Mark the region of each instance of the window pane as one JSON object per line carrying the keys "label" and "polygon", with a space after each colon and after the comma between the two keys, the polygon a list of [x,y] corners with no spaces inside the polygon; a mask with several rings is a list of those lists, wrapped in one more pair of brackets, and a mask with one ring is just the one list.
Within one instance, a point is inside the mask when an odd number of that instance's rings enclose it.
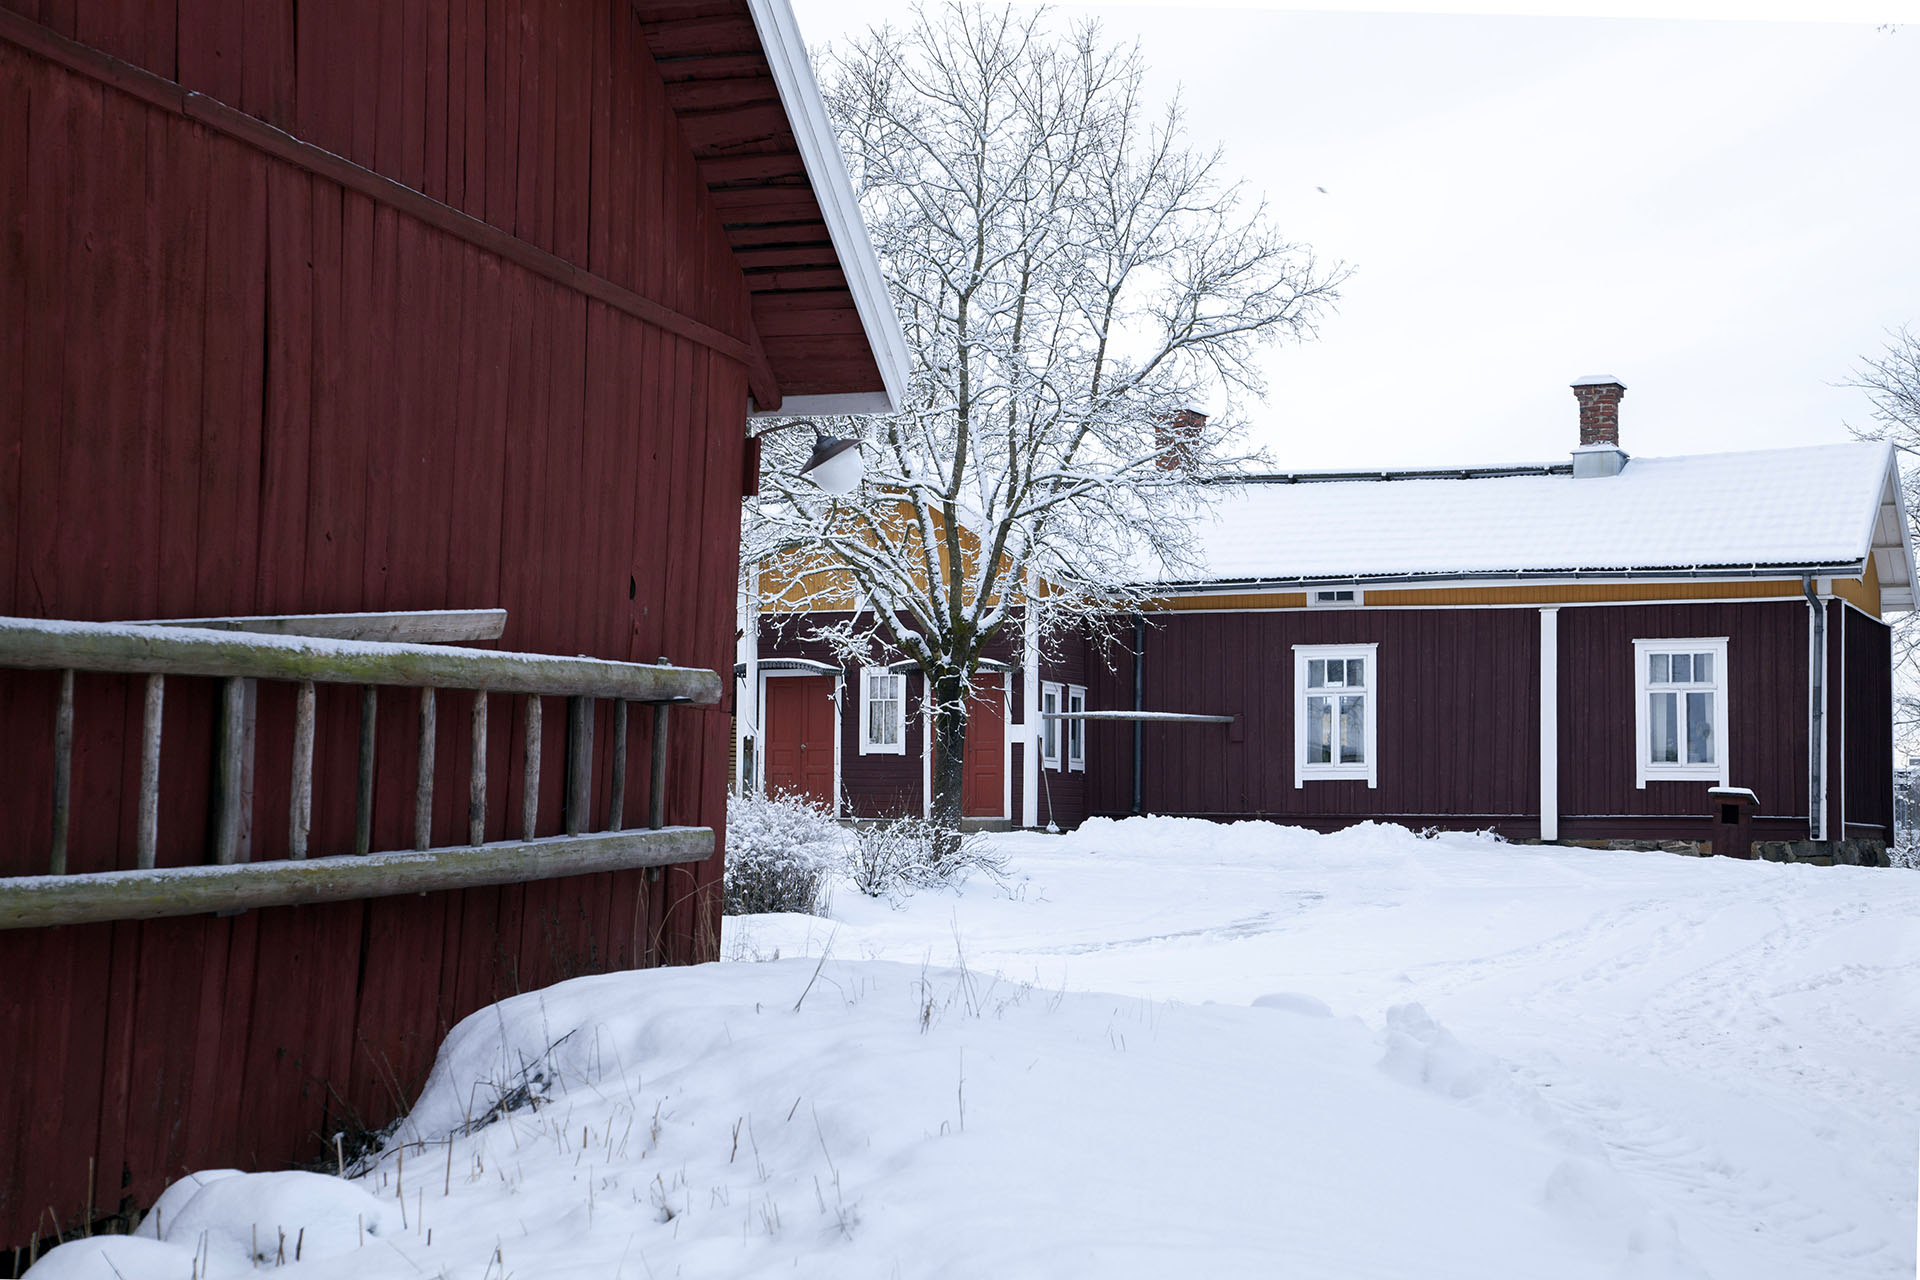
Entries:
{"label": "window pane", "polygon": [[1693,654],[1693,661],[1694,681],[1701,683],[1710,683],[1714,680],[1712,659],[1713,655],[1708,653]]}
{"label": "window pane", "polygon": [[1348,696],[1340,698],[1340,757],[1341,763],[1364,763],[1364,696]]}
{"label": "window pane", "polygon": [[1308,687],[1317,688],[1325,687],[1325,670],[1327,663],[1323,660],[1309,660]]}
{"label": "window pane", "polygon": [[1346,660],[1346,683],[1349,687],[1358,688],[1365,688],[1365,664],[1364,659],[1355,658]]}
{"label": "window pane", "polygon": [[1676,720],[1676,695],[1672,693],[1651,693],[1649,697],[1649,760],[1654,763],[1678,763],[1678,732]]}
{"label": "window pane", "polygon": [[1669,666],[1668,655],[1659,653],[1649,655],[1649,679],[1651,683],[1666,683],[1669,679]]}
{"label": "window pane", "polygon": [[1307,764],[1327,764],[1332,762],[1332,699],[1324,697],[1311,697],[1307,699],[1306,720],[1307,748]]}
{"label": "window pane", "polygon": [[1671,658],[1671,680],[1676,683],[1686,683],[1692,681],[1691,666],[1691,654],[1673,654]]}
{"label": "window pane", "polygon": [[1713,692],[1689,692],[1687,696],[1687,739],[1689,763],[1711,764],[1715,762],[1715,745],[1713,735]]}

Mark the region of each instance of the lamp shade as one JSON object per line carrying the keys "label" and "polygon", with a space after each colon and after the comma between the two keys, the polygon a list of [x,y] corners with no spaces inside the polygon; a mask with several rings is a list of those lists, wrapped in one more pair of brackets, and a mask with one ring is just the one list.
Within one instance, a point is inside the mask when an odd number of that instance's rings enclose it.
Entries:
{"label": "lamp shade", "polygon": [[855,440],[822,436],[817,436],[813,453],[800,471],[828,494],[844,495],[852,492],[859,484],[864,472],[864,462]]}

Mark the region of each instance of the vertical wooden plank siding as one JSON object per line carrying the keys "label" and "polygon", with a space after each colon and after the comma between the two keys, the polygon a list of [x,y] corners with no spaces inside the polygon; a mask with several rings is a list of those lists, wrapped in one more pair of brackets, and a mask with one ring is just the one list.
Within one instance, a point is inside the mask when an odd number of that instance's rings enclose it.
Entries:
{"label": "vertical wooden plank siding", "polygon": [[[509,611],[504,648],[729,667],[746,372],[735,364],[338,185],[0,41],[0,189],[0,317],[0,336],[0,613],[73,618],[492,605]],[[71,1230],[85,1205],[146,1204],[182,1165],[270,1167],[317,1156],[328,1132],[387,1121],[418,1091],[445,1028],[480,1004],[552,979],[628,964],[706,959],[716,941],[717,859],[649,885],[640,873],[377,902],[0,936],[0,1034],[32,1068],[0,1078],[0,1246],[25,1241],[50,1204]],[[332,8],[283,0],[165,0],[152,6],[83,7],[87,42],[471,212],[525,240],[731,332],[744,327],[749,296],[627,6],[445,2]],[[217,826],[209,798],[221,698],[214,681],[168,680],[151,820],[139,808],[145,703],[141,681],[80,675],[73,692],[68,869],[133,867],[145,832],[156,866],[207,861]],[[413,843],[413,787],[361,785],[361,692],[324,688],[260,687],[251,857],[318,856]],[[423,816],[436,845],[515,830],[528,753],[514,714],[434,730],[442,780]],[[0,673],[0,718],[37,727],[0,742],[0,762],[24,799],[0,812],[0,874],[41,872],[52,842],[57,673]],[[724,816],[724,715],[688,710],[675,716],[665,820],[719,826]],[[412,706],[366,700],[367,756],[405,777],[419,723]],[[561,830],[564,725],[544,724],[536,833]],[[637,728],[624,767],[629,822],[647,790],[648,732]],[[35,1103],[34,1079],[64,1081],[59,1105]],[[610,720],[596,736],[592,768],[611,768]],[[445,781],[471,763],[485,770],[468,789]],[[296,781],[311,750],[311,792]]]}
{"label": "vertical wooden plank siding", "polygon": [[[1490,609],[1162,614],[1150,619],[1145,662],[1146,708],[1242,716],[1243,742],[1200,726],[1148,725],[1144,734],[1145,805],[1150,812],[1219,816],[1267,816],[1330,828],[1369,818],[1491,828],[1511,837],[1532,838],[1538,830],[1537,609]],[[1777,709],[1781,691],[1805,688],[1807,612],[1803,601],[1569,607],[1561,609],[1558,702],[1562,838],[1697,838],[1704,838],[1710,815],[1705,782],[1657,782],[1635,787],[1632,643],[1635,638],[1728,636],[1730,781],[1760,795],[1759,838],[1804,838],[1806,811],[1806,726]],[[1341,780],[1293,786],[1293,645],[1374,642],[1379,646],[1379,786]],[[1131,808],[1131,726],[1095,723],[1088,734],[1088,812],[1122,815]],[[1095,710],[1131,706],[1133,656],[1091,646],[1084,668]]]}
{"label": "vertical wooden plank siding", "polygon": [[1892,742],[1891,628],[1853,609],[1842,609],[1845,676],[1844,719],[1845,774],[1844,783],[1846,838],[1893,840]]}

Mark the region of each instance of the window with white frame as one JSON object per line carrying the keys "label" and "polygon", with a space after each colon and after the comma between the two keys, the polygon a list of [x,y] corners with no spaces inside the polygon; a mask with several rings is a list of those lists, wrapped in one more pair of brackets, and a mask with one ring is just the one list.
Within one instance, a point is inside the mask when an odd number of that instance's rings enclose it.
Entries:
{"label": "window with white frame", "polygon": [[1043,767],[1058,770],[1061,766],[1061,720],[1057,717],[1062,708],[1063,686],[1055,682],[1043,682],[1041,686],[1040,702],[1041,722],[1041,751]]}
{"label": "window with white frame", "polygon": [[1377,786],[1377,644],[1295,647],[1295,689],[1296,787],[1315,779],[1357,779]]}
{"label": "window with white frame", "polygon": [[1319,608],[1351,608],[1360,607],[1364,602],[1362,589],[1356,588],[1317,588],[1309,591],[1308,602],[1310,607]]}
{"label": "window with white frame", "polygon": [[1644,787],[1650,779],[1693,779],[1727,782],[1727,641],[1726,637],[1683,639],[1638,639],[1634,640],[1636,683],[1636,785]]}
{"label": "window with white frame", "polygon": [[1084,686],[1068,685],[1066,692],[1066,709],[1070,717],[1065,722],[1067,769],[1071,771],[1085,771],[1085,744],[1086,722],[1081,717],[1086,709],[1086,690]]}
{"label": "window with white frame", "polygon": [[884,668],[868,667],[862,669],[860,721],[861,727],[860,754],[904,754],[905,674]]}

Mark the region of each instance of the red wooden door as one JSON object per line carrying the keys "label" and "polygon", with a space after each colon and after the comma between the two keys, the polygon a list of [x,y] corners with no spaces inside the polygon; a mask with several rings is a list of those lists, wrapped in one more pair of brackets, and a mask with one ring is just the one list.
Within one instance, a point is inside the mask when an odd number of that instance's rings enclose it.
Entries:
{"label": "red wooden door", "polygon": [[832,678],[822,676],[769,678],[765,683],[766,693],[764,715],[765,786],[769,793],[805,795],[830,810],[834,802],[834,707]]}
{"label": "red wooden door", "polygon": [[969,697],[966,739],[963,767],[962,812],[965,817],[1001,818],[1006,816],[1006,775],[1004,675],[987,676]]}

